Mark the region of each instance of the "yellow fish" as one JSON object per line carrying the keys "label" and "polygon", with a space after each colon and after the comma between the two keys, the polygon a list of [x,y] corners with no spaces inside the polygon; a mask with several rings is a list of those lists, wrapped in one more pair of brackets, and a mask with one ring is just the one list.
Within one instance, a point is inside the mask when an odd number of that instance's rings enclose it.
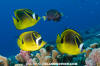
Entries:
{"label": "yellow fish", "polygon": [[82,39],[80,35],[75,31],[71,29],[68,29],[64,31],[61,35],[61,38],[59,34],[58,33],[56,41],[57,45],[57,49],[62,53],[64,53],[70,55],[77,55],[85,52],[84,48],[84,44],[82,43]]}
{"label": "yellow fish", "polygon": [[20,49],[26,51],[34,51],[38,50],[46,44],[46,42],[42,40],[42,38],[38,32],[32,31],[27,31],[29,32],[25,32],[20,35],[17,42]]}
{"label": "yellow fish", "polygon": [[15,19],[13,16],[13,21],[16,28],[16,29],[21,30],[26,29],[26,28],[34,26],[40,19],[41,18],[37,16],[39,15],[37,15],[33,12],[31,11],[33,10],[27,9],[18,9],[14,11],[15,17]]}

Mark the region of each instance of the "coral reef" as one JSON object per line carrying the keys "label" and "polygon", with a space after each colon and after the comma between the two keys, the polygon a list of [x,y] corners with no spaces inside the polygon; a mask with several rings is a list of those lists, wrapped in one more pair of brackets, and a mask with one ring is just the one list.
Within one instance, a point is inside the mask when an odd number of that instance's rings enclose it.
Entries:
{"label": "coral reef", "polygon": [[86,55],[86,60],[85,61],[86,65],[84,66],[100,66],[100,50],[99,46],[100,48],[100,43],[92,43],[94,44],[90,44],[90,45],[87,49],[86,53],[85,57]]}
{"label": "coral reef", "polygon": [[21,49],[20,53],[15,56],[17,61],[18,61],[18,65],[20,63],[25,65],[28,66],[29,65],[34,66],[32,65],[37,66],[41,66],[39,65],[43,66],[47,65],[45,66],[51,66],[48,64],[52,63],[55,63],[55,65],[58,65],[58,63],[77,63],[77,65],[81,65],[81,66],[85,65],[85,59],[86,59],[84,55],[85,54],[76,55],[78,56],[74,55],[76,56],[71,56],[66,54],[62,54],[57,51],[55,47],[54,49],[54,46],[50,45],[47,45],[45,46],[39,50],[39,52],[36,51],[36,53],[33,52],[23,51]]}
{"label": "coral reef", "polygon": [[[20,63],[25,65],[28,66],[34,66],[32,65],[37,66],[46,66],[44,65],[49,66],[51,66],[48,64],[52,63],[56,63],[54,64],[57,65],[60,63],[77,63],[77,66],[81,65],[81,66],[85,65],[85,61],[86,57],[84,55],[85,53],[73,56],[65,54],[62,54],[58,52],[54,46],[48,44],[46,45],[38,51],[34,52],[22,51],[21,49],[20,53],[15,56],[15,57],[18,62],[17,64],[21,64]],[[97,45],[91,45],[92,49],[93,48]],[[88,54],[89,56],[89,51]]]}
{"label": "coral reef", "polygon": [[87,59],[83,56],[84,57],[80,57],[76,56],[78,57],[74,57],[72,61],[72,62],[77,63],[77,66],[84,66],[85,64],[85,59]]}
{"label": "coral reef", "polygon": [[22,63],[28,63],[32,60],[30,56],[30,52],[28,51],[27,51],[20,50],[20,53],[15,56],[16,60]]}
{"label": "coral reef", "polygon": [[40,52],[35,54],[37,55],[32,58],[31,56],[34,54],[31,54],[31,53],[27,51],[22,51],[21,49],[20,53],[15,56],[15,57],[18,62],[25,63],[26,66],[31,65],[43,65],[45,62],[45,64],[49,63],[47,64],[52,63],[57,63],[56,55],[57,56],[58,55],[58,51],[54,50],[53,51],[53,46],[47,45],[46,47],[42,48],[39,50]]}
{"label": "coral reef", "polygon": [[0,60],[0,66],[3,66],[4,65],[2,60]]}
{"label": "coral reef", "polygon": [[[59,53],[55,50],[52,50],[52,56],[50,52],[46,52],[48,51],[44,48],[41,48],[40,51],[40,53],[37,53],[36,56],[38,58],[39,62],[40,65],[41,63],[41,65],[45,63],[49,63],[47,64],[52,63],[57,63],[57,61],[56,57],[58,54]],[[36,60],[34,61],[38,63]]]}
{"label": "coral reef", "polygon": [[13,66],[25,66],[22,64],[16,64]]}
{"label": "coral reef", "polygon": [[93,49],[89,56],[88,57],[87,59],[86,57],[86,61],[85,61],[87,66],[97,66],[95,65],[100,66],[100,48],[96,49]]}
{"label": "coral reef", "polygon": [[94,44],[90,44],[90,45],[86,50],[86,57],[90,56],[89,55],[92,51],[92,49],[99,48],[100,46],[100,44],[98,43],[92,43]]}
{"label": "coral reef", "polygon": [[0,66],[8,66],[8,62],[6,57],[0,56]]}
{"label": "coral reef", "polygon": [[[60,63],[77,63],[77,66],[81,66],[79,65],[84,66],[84,65],[89,66],[94,66],[98,65],[99,66],[100,60],[100,50],[99,45],[100,47],[99,43],[94,43],[90,45],[87,49],[86,53],[84,53],[77,55],[73,56],[65,54],[63,54],[59,53],[55,47],[51,45],[48,44],[44,46],[44,47],[37,51],[33,52],[20,50],[20,53],[15,56],[15,60],[13,57],[8,58],[8,62],[9,66],[20,66],[18,65],[23,66],[34,66],[32,65],[37,66],[53,66],[49,64],[51,63],[53,64],[54,62],[56,66],[57,65]],[[1,65],[3,61],[1,59],[0,63]]]}
{"label": "coral reef", "polygon": [[15,56],[10,56],[8,59],[8,66],[15,66],[13,65],[17,64],[17,59],[16,61]]}

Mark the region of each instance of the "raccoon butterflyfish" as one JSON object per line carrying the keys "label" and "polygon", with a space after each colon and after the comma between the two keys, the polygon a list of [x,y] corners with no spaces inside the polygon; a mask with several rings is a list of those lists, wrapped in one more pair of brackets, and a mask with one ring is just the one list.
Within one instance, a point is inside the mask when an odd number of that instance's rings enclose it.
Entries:
{"label": "raccoon butterflyfish", "polygon": [[13,21],[16,28],[16,29],[21,30],[26,29],[26,28],[34,26],[40,19],[41,18],[32,11],[33,10],[27,9],[18,9],[14,11],[15,19],[13,16]]}
{"label": "raccoon butterflyfish", "polygon": [[38,32],[32,31],[27,31],[29,32],[25,32],[20,35],[17,42],[20,49],[26,51],[34,51],[38,50],[46,44],[45,40],[44,42],[41,36]]}
{"label": "raccoon butterflyfish", "polygon": [[46,16],[43,16],[44,20],[48,19],[46,20],[49,20],[47,21],[52,20],[56,22],[60,21],[61,17],[62,17],[62,13],[59,12],[55,9],[50,9],[52,10],[48,10],[46,13]]}
{"label": "raccoon butterflyfish", "polygon": [[77,55],[85,52],[84,45],[84,44],[80,35],[78,35],[80,34],[75,31],[71,29],[68,29],[64,31],[61,35],[61,38],[59,34],[58,33],[56,41],[57,45],[57,49],[62,53],[64,53],[70,55]]}

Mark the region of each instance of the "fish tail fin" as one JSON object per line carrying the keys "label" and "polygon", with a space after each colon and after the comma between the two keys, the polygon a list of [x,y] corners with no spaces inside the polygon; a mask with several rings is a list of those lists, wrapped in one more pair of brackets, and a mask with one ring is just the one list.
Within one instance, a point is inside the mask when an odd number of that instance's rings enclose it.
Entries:
{"label": "fish tail fin", "polygon": [[59,34],[57,36],[56,43],[60,43],[61,38]]}
{"label": "fish tail fin", "polygon": [[17,20],[13,17],[12,16],[13,20],[15,26],[17,24]]}
{"label": "fish tail fin", "polygon": [[43,20],[46,21],[46,16],[42,16]]}
{"label": "fish tail fin", "polygon": [[65,16],[63,15],[65,14],[61,13],[60,12],[61,16]]}

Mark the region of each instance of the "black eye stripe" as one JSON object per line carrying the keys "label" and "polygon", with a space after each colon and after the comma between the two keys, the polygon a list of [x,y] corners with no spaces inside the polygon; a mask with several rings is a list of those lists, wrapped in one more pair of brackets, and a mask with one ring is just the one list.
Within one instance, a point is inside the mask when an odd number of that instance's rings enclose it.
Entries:
{"label": "black eye stripe", "polygon": [[39,42],[39,45],[41,45],[42,41],[42,37],[38,42]]}
{"label": "black eye stripe", "polygon": [[83,49],[85,49],[84,44],[82,48]]}
{"label": "black eye stripe", "polygon": [[81,49],[81,52],[85,49],[84,44]]}
{"label": "black eye stripe", "polygon": [[38,19],[38,15],[35,15],[36,19],[37,21]]}

